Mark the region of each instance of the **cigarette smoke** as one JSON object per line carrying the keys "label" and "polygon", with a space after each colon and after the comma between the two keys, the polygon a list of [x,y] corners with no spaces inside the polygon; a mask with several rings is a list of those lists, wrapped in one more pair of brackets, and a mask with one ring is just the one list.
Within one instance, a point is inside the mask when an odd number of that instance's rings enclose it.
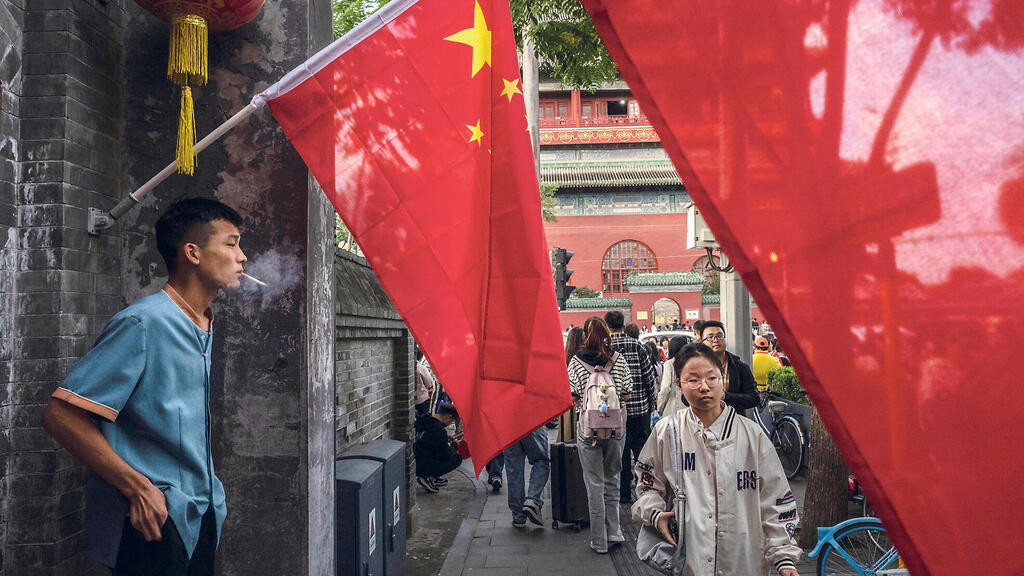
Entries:
{"label": "cigarette smoke", "polygon": [[245,272],[267,284],[267,286],[262,286],[246,278],[241,278],[239,292],[242,298],[253,303],[257,300],[261,300],[261,304],[265,305],[281,296],[298,285],[302,275],[302,261],[294,253],[280,249],[275,249],[253,258],[244,265]]}

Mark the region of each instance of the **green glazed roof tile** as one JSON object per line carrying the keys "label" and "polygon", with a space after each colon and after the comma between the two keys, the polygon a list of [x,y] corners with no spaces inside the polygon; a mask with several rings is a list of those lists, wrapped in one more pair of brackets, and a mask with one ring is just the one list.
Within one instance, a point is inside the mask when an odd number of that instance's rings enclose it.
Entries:
{"label": "green glazed roof tile", "polygon": [[657,286],[680,285],[695,285],[704,283],[704,277],[698,273],[690,272],[666,272],[664,273],[652,272],[646,273],[633,273],[626,279],[625,284],[628,286]]}
{"label": "green glazed roof tile", "polygon": [[613,297],[609,298],[570,298],[566,300],[566,309],[583,309],[598,308],[602,309],[613,308],[627,308],[632,306],[631,298],[622,297]]}
{"label": "green glazed roof tile", "polygon": [[556,184],[561,187],[625,186],[680,185],[681,181],[670,160],[632,160],[628,161],[604,161],[600,162],[586,161],[541,163],[541,182]]}

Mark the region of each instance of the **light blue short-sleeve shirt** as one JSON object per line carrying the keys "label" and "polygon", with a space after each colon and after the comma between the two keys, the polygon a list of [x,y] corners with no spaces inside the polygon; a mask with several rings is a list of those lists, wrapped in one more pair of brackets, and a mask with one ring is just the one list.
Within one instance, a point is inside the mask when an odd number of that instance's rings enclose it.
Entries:
{"label": "light blue short-sleeve shirt", "polygon": [[[101,417],[99,428],[116,453],[136,470],[147,477],[166,495],[169,515],[190,558],[197,543],[202,518],[212,504],[215,515],[218,541],[226,510],[224,489],[214,472],[211,447],[210,380],[212,330],[202,331],[163,290],[123,309],[110,320],[92,349],[76,364],[54,396]],[[109,566],[114,566],[129,505],[120,492],[92,473],[86,485],[87,512],[83,540],[83,554]]]}

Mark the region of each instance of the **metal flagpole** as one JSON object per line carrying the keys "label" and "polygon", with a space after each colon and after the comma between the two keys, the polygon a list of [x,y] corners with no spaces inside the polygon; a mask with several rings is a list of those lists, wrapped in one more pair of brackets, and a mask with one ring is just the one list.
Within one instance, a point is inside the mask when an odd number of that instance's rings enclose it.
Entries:
{"label": "metal flagpole", "polygon": [[[170,176],[176,170],[176,161],[171,163],[139,188],[120,201],[108,214],[93,207],[89,209],[88,232],[94,235],[98,235],[100,231],[113,227],[115,221],[140,202],[142,198]],[[193,154],[197,154],[247,118],[259,108],[258,104],[250,103],[193,146]]]}

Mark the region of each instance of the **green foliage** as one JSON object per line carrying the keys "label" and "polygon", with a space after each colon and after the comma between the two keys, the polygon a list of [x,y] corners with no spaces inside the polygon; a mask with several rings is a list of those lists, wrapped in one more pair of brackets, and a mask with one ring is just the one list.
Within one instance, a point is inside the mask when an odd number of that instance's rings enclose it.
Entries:
{"label": "green foliage", "polygon": [[354,237],[347,228],[341,218],[336,216],[336,244],[338,247],[351,252],[357,255],[361,256],[363,255],[360,248],[356,242]]}
{"label": "green foliage", "polygon": [[784,366],[770,370],[767,375],[768,379],[768,387],[770,391],[788,400],[805,405],[810,405],[810,401],[797,376],[795,370],[791,367]]}
{"label": "green foliage", "polygon": [[618,70],[598,34],[588,13],[578,0],[509,0],[514,28],[520,49],[524,33],[534,40],[540,70],[558,80],[564,85],[573,89],[592,90],[618,79]]}
{"label": "green foliage", "polygon": [[702,287],[702,294],[720,294],[720,273],[716,271],[709,271]]}
{"label": "green foliage", "polygon": [[557,218],[554,211],[558,204],[555,194],[558,188],[557,184],[547,183],[540,183],[540,193],[542,213],[543,220],[547,222],[556,222]]}
{"label": "green foliage", "polygon": [[600,293],[597,291],[586,286],[578,286],[573,292],[569,298],[595,298],[600,297]]}
{"label": "green foliage", "polygon": [[339,38],[389,2],[389,0],[332,0],[334,39]]}

